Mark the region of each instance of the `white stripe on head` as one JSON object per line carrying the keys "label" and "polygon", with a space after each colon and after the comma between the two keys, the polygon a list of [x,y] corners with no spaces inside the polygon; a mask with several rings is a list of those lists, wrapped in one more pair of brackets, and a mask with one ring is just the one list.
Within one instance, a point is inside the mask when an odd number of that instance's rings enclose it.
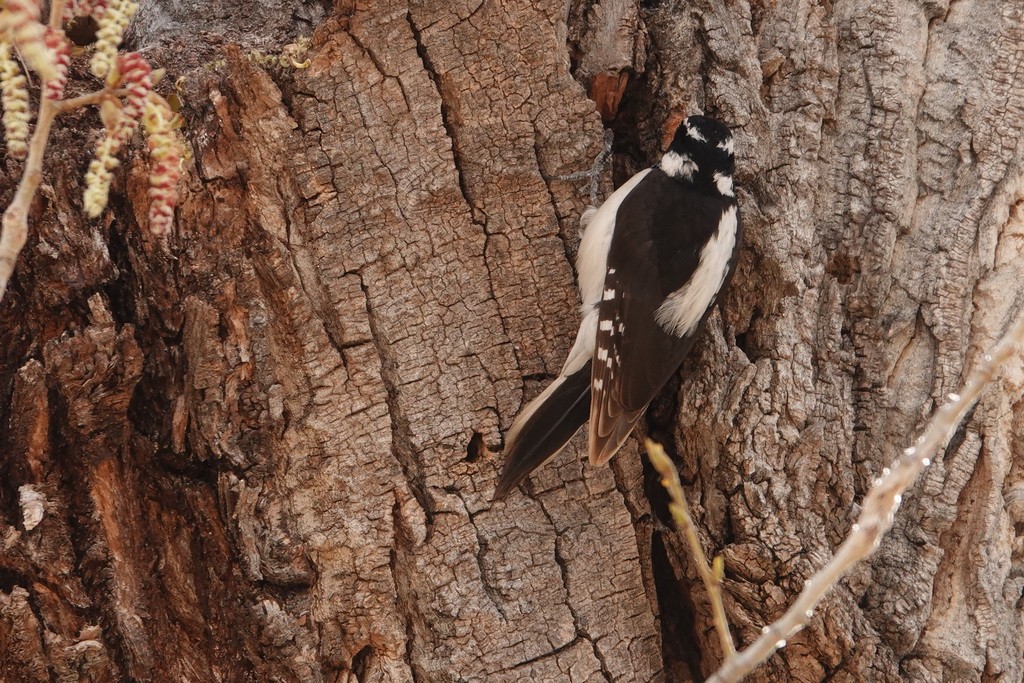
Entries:
{"label": "white stripe on head", "polygon": [[669,151],[663,155],[660,165],[662,170],[669,176],[688,180],[692,179],[693,175],[697,170],[697,164],[687,155]]}
{"label": "white stripe on head", "polygon": [[692,138],[701,142],[707,142],[706,138],[693,126],[687,122],[685,126],[688,136]]}

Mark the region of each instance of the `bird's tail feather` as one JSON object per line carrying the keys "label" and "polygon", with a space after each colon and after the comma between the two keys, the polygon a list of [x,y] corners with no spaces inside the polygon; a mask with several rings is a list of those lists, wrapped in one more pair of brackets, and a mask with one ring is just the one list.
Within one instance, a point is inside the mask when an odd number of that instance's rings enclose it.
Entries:
{"label": "bird's tail feather", "polygon": [[493,500],[499,500],[503,498],[533,471],[557,454],[587,420],[590,412],[590,396],[591,364],[589,360],[584,366],[571,375],[559,377],[541,394],[524,409],[508,433],[505,451],[505,464],[497,483]]}
{"label": "bird's tail feather", "polygon": [[646,410],[646,405],[640,411],[630,411],[617,417],[610,426],[604,426],[608,433],[604,434],[599,433],[599,429],[595,428],[593,418],[589,438],[589,458],[592,465],[603,465],[615,455],[625,442],[634,429]]}

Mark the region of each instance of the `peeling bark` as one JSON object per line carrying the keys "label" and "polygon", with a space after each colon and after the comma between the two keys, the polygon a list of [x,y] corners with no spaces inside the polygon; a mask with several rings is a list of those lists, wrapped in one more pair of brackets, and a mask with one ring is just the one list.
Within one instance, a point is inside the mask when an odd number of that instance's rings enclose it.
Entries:
{"label": "peeling bark", "polygon": [[[78,205],[94,113],[57,121],[31,235],[0,311],[0,378],[4,394],[0,496],[0,678],[18,680],[700,681],[720,660],[707,601],[681,540],[666,524],[664,495],[632,441],[607,469],[582,464],[582,438],[503,503],[489,503],[504,433],[518,410],[560,366],[578,324],[572,264],[592,166],[604,147],[604,122],[615,134],[612,168],[602,171],[603,191],[657,157],[661,122],[676,111],[707,111],[730,123],[738,139],[738,189],[747,238],[733,286],[681,372],[650,411],[646,426],[677,458],[706,548],[726,557],[726,607],[740,645],[773,620],[847,532],[869,483],[1004,327],[1021,302],[1024,8],[1000,0],[722,2],[575,0],[571,2],[298,2],[282,10],[223,0],[186,15],[170,3],[145,3],[131,36],[178,84],[192,152],[175,234],[163,245],[144,231],[147,181],[141,159],[126,163],[106,219],[87,223]],[[1024,675],[1022,406],[1019,364],[989,396],[906,500],[880,552],[843,582],[807,628],[755,674],[754,680],[1019,681]],[[249,50],[271,51],[313,30],[309,69],[283,71],[247,61]],[[19,169],[8,161],[0,194],[7,200]]]}

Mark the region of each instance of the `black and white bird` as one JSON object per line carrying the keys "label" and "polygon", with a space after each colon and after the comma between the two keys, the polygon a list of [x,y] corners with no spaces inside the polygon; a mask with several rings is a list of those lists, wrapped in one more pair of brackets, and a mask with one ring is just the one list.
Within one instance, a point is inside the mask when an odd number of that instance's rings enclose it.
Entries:
{"label": "black and white bird", "polygon": [[592,217],[581,240],[577,261],[583,318],[575,342],[558,377],[520,413],[506,436],[505,463],[493,498],[502,499],[530,473],[554,457],[589,418],[589,458],[592,464],[604,464],[617,452],[640,419],[649,403],[677,370],[693,343],[697,331],[732,274],[742,233],[733,186],[734,144],[729,130],[717,120],[691,115],[676,129],[672,143],[657,165],[636,174],[608,198]]}

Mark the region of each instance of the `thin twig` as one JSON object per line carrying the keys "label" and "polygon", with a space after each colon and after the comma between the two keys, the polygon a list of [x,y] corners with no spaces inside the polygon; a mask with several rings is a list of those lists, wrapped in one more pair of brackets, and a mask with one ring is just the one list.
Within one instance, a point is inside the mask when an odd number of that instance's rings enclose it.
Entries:
{"label": "thin twig", "polygon": [[104,88],[100,90],[73,98],[61,100],[57,102],[58,107],[61,112],[67,111],[90,105],[99,105],[106,97],[113,97],[120,98],[126,96],[130,92],[126,89],[120,89]]}
{"label": "thin twig", "polygon": [[50,13],[48,19],[48,25],[54,29],[61,29],[63,22],[63,16],[67,0],[51,0],[50,7]]}
{"label": "thin twig", "polygon": [[762,635],[734,658],[726,660],[707,683],[734,683],[742,679],[776,650],[786,644],[786,640],[805,626],[812,615],[812,611],[825,594],[854,564],[872,554],[891,525],[903,494],[940,448],[944,448],[960,423],[976,401],[982,390],[990,383],[999,367],[1009,358],[1024,339],[1024,314],[1020,314],[1011,328],[994,348],[984,356],[966,381],[960,393],[948,395],[949,401],[935,413],[915,445],[907,448],[890,468],[885,468],[864,499],[861,513],[851,532],[828,563],[812,577],[789,609],[779,620],[764,628]]}
{"label": "thin twig", "polygon": [[696,532],[679,478],[677,471],[661,445],[647,438],[645,444],[649,459],[656,470],[662,478],[662,484],[670,495],[671,501],[669,508],[677,525],[683,533],[689,544],[702,580],[708,594],[712,609],[714,623],[726,662],[736,655],[736,651],[722,601],[721,582],[724,571],[721,557],[715,557],[714,566],[709,565]]}

